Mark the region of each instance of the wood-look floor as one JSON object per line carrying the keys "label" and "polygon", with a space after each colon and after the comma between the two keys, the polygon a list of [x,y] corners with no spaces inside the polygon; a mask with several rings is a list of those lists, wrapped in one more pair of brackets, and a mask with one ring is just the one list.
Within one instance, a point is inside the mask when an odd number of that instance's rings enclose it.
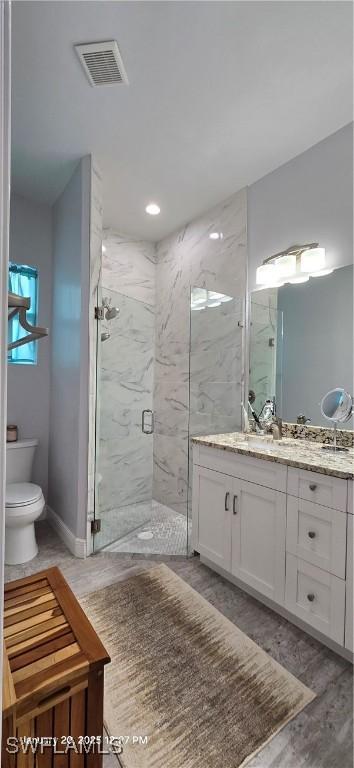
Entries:
{"label": "wood-look floor", "polygon": [[[316,692],[318,697],[276,736],[249,764],[249,768],[353,768],[352,724],[353,718],[353,681],[351,665],[291,624],[200,563],[198,558],[184,559],[161,558],[180,576],[288,670]],[[36,525],[40,554],[32,561],[22,566],[7,566],[5,570],[6,581],[34,573],[52,565],[58,565],[77,596],[81,596],[124,578],[133,573],[156,564],[156,559],[145,559],[140,556],[130,556],[113,553],[100,553],[85,560],[74,559],[46,523]],[[106,757],[104,763],[105,768],[117,768],[116,758]]]}

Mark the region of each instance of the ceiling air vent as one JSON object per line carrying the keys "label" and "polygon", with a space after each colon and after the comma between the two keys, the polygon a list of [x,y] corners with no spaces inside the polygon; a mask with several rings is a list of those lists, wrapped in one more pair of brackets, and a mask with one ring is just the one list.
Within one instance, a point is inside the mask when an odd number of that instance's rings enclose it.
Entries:
{"label": "ceiling air vent", "polygon": [[128,84],[127,76],[124,67],[117,43],[115,40],[111,41],[76,45],[74,46],[91,85],[96,86],[123,84]]}

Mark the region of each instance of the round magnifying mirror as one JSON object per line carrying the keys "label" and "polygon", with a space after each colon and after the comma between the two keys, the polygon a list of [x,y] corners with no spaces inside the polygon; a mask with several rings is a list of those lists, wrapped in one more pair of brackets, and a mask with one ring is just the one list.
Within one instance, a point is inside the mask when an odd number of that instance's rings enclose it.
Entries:
{"label": "round magnifying mirror", "polygon": [[353,407],[353,401],[351,395],[341,388],[337,388],[328,392],[323,398],[321,402],[321,412],[324,417],[332,421],[342,423],[348,421],[352,415]]}
{"label": "round magnifying mirror", "polygon": [[351,395],[342,388],[335,388],[327,393],[323,398],[320,404],[321,412],[324,417],[334,423],[334,442],[333,446],[323,446],[330,450],[345,450],[345,449],[337,447],[336,440],[336,427],[337,423],[343,423],[347,421],[351,418],[353,411],[353,400]]}

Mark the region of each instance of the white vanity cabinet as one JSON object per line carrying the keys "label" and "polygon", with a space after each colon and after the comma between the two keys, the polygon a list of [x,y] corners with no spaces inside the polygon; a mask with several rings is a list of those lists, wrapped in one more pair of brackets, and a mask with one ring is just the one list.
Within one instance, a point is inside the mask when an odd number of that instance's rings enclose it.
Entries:
{"label": "white vanity cabinet", "polygon": [[[257,459],[238,457],[232,454],[222,456],[222,452],[204,448],[200,451],[194,449],[193,494],[193,532],[194,548],[206,559],[272,600],[283,603],[285,590],[286,495],[283,476],[285,467]],[[263,483],[273,484],[273,488],[253,482],[257,475]],[[197,460],[204,462],[207,466],[198,465]],[[285,491],[278,491],[279,486],[283,486]],[[223,467],[223,458],[225,472],[220,471]]]}
{"label": "white vanity cabinet", "polygon": [[348,507],[348,483],[352,492],[351,481],[293,467],[195,443],[193,450],[193,545],[203,561],[260,598],[286,616],[318,636],[332,646],[353,652],[353,517]]}

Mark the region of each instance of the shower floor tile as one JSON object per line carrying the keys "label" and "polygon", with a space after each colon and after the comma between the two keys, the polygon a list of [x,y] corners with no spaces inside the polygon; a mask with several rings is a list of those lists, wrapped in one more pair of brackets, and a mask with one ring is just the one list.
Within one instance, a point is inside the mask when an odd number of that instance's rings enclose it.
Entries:
{"label": "shower floor tile", "polygon": [[[120,518],[120,523],[124,530],[129,522],[131,531],[126,535],[105,547],[105,551],[114,552],[148,554],[187,555],[187,530],[188,532],[188,543],[190,549],[190,539],[191,527],[185,516],[154,500],[152,502],[125,507],[115,511],[116,518]],[[103,512],[102,519],[102,528],[104,531],[105,521]],[[113,516],[110,512],[110,522]],[[146,518],[141,522],[141,516]],[[137,521],[139,525],[134,525]]]}

